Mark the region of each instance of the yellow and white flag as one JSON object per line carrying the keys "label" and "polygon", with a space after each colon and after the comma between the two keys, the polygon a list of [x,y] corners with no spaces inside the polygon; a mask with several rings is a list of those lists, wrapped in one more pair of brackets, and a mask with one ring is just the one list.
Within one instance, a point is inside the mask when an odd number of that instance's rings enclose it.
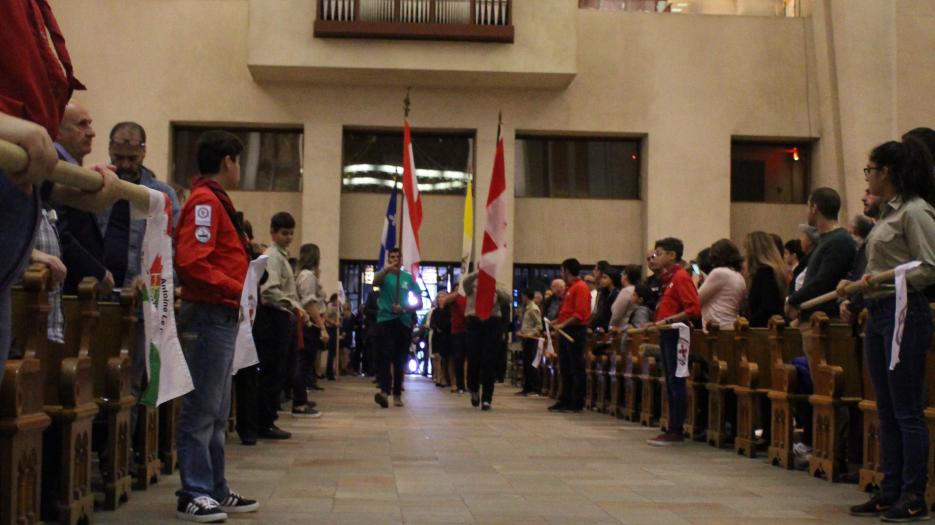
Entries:
{"label": "yellow and white flag", "polygon": [[473,193],[472,180],[469,176],[467,184],[463,216],[463,235],[461,257],[461,268],[462,276],[468,273],[473,251],[473,226],[474,222],[473,211]]}

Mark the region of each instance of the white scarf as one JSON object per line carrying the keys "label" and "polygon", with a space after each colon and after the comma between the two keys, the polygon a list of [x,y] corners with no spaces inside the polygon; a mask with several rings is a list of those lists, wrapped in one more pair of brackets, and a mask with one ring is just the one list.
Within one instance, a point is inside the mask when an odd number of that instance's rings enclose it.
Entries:
{"label": "white scarf", "polygon": [[891,357],[889,369],[893,370],[899,362],[899,356],[901,344],[908,308],[908,299],[906,275],[907,272],[921,265],[920,261],[913,261],[898,266],[895,270],[895,320],[891,350]]}

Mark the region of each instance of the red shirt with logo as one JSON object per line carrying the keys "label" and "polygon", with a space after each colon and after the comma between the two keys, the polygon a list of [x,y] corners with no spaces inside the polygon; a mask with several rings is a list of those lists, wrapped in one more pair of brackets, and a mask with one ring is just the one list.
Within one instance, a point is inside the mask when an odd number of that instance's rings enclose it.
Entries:
{"label": "red shirt with logo", "polygon": [[698,318],[701,314],[700,304],[696,287],[687,271],[677,264],[673,270],[662,276],[662,293],[657,306],[655,320],[659,321],[685,311],[693,319]]}
{"label": "red shirt with logo", "polygon": [[578,319],[579,324],[587,324],[591,314],[591,296],[589,286],[581,279],[576,279],[566,292],[563,298],[557,321],[559,323],[563,323],[564,321],[573,317]]}
{"label": "red shirt with logo", "polygon": [[175,235],[175,266],[182,289],[181,298],[186,301],[218,304],[239,308],[243,283],[247,274],[248,258],[236,228],[218,197],[208,187],[199,187],[194,190],[181,211]]}
{"label": "red shirt with logo", "polygon": [[466,297],[462,295],[458,295],[456,299],[447,306],[451,309],[451,334],[460,334],[466,332],[465,321]]}

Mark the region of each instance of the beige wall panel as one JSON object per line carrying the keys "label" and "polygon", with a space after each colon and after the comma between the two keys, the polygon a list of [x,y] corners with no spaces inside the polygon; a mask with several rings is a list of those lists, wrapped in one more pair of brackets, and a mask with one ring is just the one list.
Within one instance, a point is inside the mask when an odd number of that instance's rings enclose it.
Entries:
{"label": "beige wall panel", "polygon": [[[746,203],[732,203],[731,208],[731,230],[730,239],[734,242],[743,250],[743,243],[747,234],[753,231],[763,231],[780,235],[785,242],[798,237],[797,225],[806,222],[807,210],[805,204],[768,204]],[[715,242],[718,238],[710,238],[709,244]]]}
{"label": "beige wall panel", "polygon": [[614,264],[639,264],[644,260],[641,221],[641,202],[630,200],[589,200],[522,198],[515,200],[515,263],[558,264],[566,258],[575,257],[585,264],[591,264],[604,258]]}
{"label": "beige wall panel", "polygon": [[253,228],[255,242],[270,245],[270,221],[275,212],[286,211],[293,215],[297,223],[294,240],[288,251],[293,255],[297,257],[302,237],[302,194],[295,192],[270,192],[236,191],[231,193],[231,198],[237,210],[242,211],[246,220],[250,221]]}
{"label": "beige wall panel", "polygon": [[[343,193],[341,200],[340,259],[366,259],[376,260],[379,250],[382,224],[388,201],[388,194],[364,193]],[[434,195],[423,195],[423,222],[420,238],[423,248],[422,259],[426,261],[459,263],[462,238],[462,217],[464,198],[460,196]]]}
{"label": "beige wall panel", "polygon": [[935,53],[935,2],[928,0],[899,0],[897,4],[897,32],[896,36],[898,48],[897,61],[897,133],[902,133],[916,127],[923,126],[935,128],[935,104],[932,99],[935,92],[935,65],[932,58]]}

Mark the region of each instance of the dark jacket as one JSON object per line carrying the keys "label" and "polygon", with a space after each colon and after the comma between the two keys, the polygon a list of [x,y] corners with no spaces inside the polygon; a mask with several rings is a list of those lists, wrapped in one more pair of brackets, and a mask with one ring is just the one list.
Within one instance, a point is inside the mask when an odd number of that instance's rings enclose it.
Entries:
{"label": "dark jacket", "polygon": [[[856,243],[848,232],[842,228],[838,228],[822,235],[817,246],[809,258],[805,281],[801,288],[788,297],[788,301],[790,305],[797,307],[802,303],[825,293],[835,290],[839,282],[847,277],[853,265],[856,254]],[[801,312],[801,319],[807,320],[813,312],[822,311],[832,318],[839,317],[837,301],[830,301],[811,310]]]}
{"label": "dark jacket", "polygon": [[784,297],[775,279],[775,274],[771,266],[761,266],[757,270],[751,281],[748,293],[748,303],[751,327],[766,327],[770,318],[775,315],[783,315],[784,307]]}

